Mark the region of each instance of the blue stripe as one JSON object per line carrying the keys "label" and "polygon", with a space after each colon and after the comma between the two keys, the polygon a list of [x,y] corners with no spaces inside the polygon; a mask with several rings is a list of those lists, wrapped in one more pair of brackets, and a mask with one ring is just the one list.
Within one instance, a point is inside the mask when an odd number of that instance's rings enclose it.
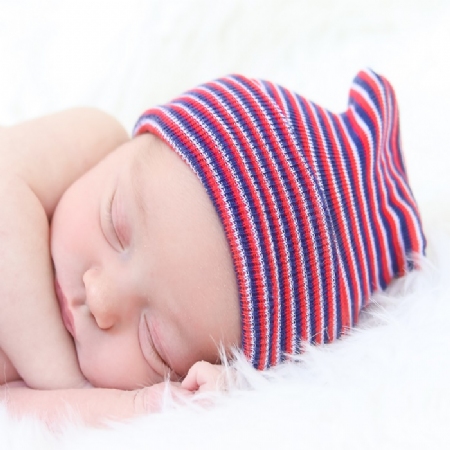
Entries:
{"label": "blue stripe", "polygon": [[[344,216],[348,225],[350,242],[350,246],[354,249],[355,263],[357,274],[350,273],[351,266],[347,265],[342,266],[350,283],[349,285],[351,294],[352,314],[352,327],[357,320],[359,307],[358,307],[364,294],[364,287],[365,283],[362,275],[365,267],[369,268],[368,253],[368,240],[364,238],[364,234],[363,214],[356,193],[355,187],[358,182],[356,173],[352,177],[350,157],[347,153],[353,149],[349,146],[351,141],[351,137],[347,136],[348,146],[344,137],[343,132],[340,128],[337,117],[333,115],[330,117],[335,128],[336,137],[341,148],[343,159],[343,169],[350,185],[349,189],[346,193],[350,198],[348,202],[345,194],[342,197],[344,208]],[[353,291],[351,279],[358,278],[360,285],[360,292]],[[362,260],[360,258],[358,250],[361,246]],[[369,275],[369,286],[373,283]],[[360,239],[357,238],[358,229],[360,234]],[[340,184],[341,192],[345,188]]]}
{"label": "blue stripe", "polygon": [[[288,256],[289,258],[289,264],[291,268],[293,276],[292,283],[292,292],[293,304],[295,321],[292,324],[292,331],[295,341],[294,352],[300,351],[300,340],[302,333],[301,327],[303,311],[300,309],[301,304],[300,299],[303,294],[304,286],[300,284],[297,274],[302,270],[301,264],[297,262],[300,256],[290,249]],[[299,237],[299,247],[301,244],[301,237],[307,235],[307,231],[303,220],[300,220],[299,213],[299,205],[296,205],[295,198],[292,194],[289,199],[292,206],[294,216],[293,220],[297,226]],[[305,188],[299,183],[298,174],[294,172],[292,175],[296,182],[295,186],[289,183],[289,192],[293,192],[298,189],[305,196]],[[262,81],[267,92],[275,101],[275,93],[269,83]],[[289,160],[293,163],[293,157],[287,145],[283,145],[283,149],[288,155]],[[308,295],[311,295],[311,288],[306,278]],[[289,98],[284,97],[288,107],[292,107]],[[289,344],[286,340],[283,341],[283,348],[287,349]],[[297,141],[296,136],[292,135],[294,141]],[[286,228],[289,232],[289,228],[286,224]],[[303,253],[301,247],[298,250]],[[304,260],[306,255],[302,255]],[[305,266],[308,263],[304,261]],[[289,233],[287,236],[291,236]]]}
{"label": "blue stripe", "polygon": [[[342,205],[342,210],[339,209],[337,204],[326,209],[329,215],[330,225],[333,229],[335,238],[337,243],[337,249],[333,245],[333,250],[339,253],[343,263],[342,269],[348,282],[348,286],[351,299],[357,299],[361,297],[361,292],[356,292],[352,282],[352,278],[349,269],[355,264],[360,284],[362,284],[361,275],[362,271],[358,255],[353,250],[354,260],[353,262],[350,253],[352,249],[356,249],[357,242],[352,232],[351,219],[350,215],[352,210],[351,206],[348,202],[345,194],[344,183],[330,154],[334,150],[341,155],[345,153],[345,147],[343,144],[335,119],[332,114],[328,115],[323,109],[312,103],[315,110],[325,141],[325,149],[326,153],[325,157],[328,161],[329,169],[322,164],[323,158],[319,158],[321,165],[322,172],[326,173],[327,170],[331,170],[331,175],[337,187],[337,191]],[[342,311],[344,299],[340,298],[339,290],[336,294],[337,325],[338,335],[342,334]],[[325,176],[323,180],[327,193],[335,192],[336,188],[328,181],[328,177]],[[329,134],[325,120],[324,115],[330,119],[330,126],[334,126],[335,136]],[[342,235],[337,225],[341,218],[344,223],[348,236]],[[337,266],[338,260],[337,256],[335,255],[336,264],[334,268],[336,275],[339,271]],[[348,166],[343,168],[347,173]],[[350,240],[349,244],[347,241],[347,236]],[[347,253],[350,260],[347,260]]]}
{"label": "blue stripe", "polygon": [[[286,327],[282,325],[286,324],[286,317],[284,313],[286,309],[285,303],[291,299],[287,297],[287,292],[289,288],[288,281],[285,281],[283,275],[283,267],[280,260],[280,255],[285,253],[283,242],[276,237],[275,229],[283,233],[287,242],[292,240],[287,221],[286,214],[290,214],[289,211],[284,211],[282,207],[282,202],[285,195],[280,189],[276,173],[273,173],[274,169],[270,168],[270,163],[276,165],[279,174],[286,185],[286,175],[276,154],[276,148],[270,143],[266,133],[267,125],[260,113],[262,111],[267,115],[270,124],[277,134],[278,139],[283,140],[280,132],[278,132],[280,125],[275,125],[271,119],[273,118],[269,111],[265,99],[253,85],[240,79],[235,80],[251,92],[246,93],[232,85],[230,86],[241,105],[245,105],[250,112],[253,119],[253,127],[248,127],[249,135],[252,147],[264,166],[268,168],[265,172],[275,204],[274,207],[278,209],[281,226],[281,231],[276,216],[270,218],[270,238],[275,248],[275,264],[278,278],[280,303],[279,310],[282,324],[280,331],[280,347],[281,352],[286,351]],[[276,325],[273,310],[273,299],[271,295],[268,300],[271,302],[270,321],[270,333]],[[265,144],[265,148],[266,152],[262,152],[257,141],[258,135]],[[245,97],[250,94],[258,105],[252,105]],[[269,362],[273,356],[271,346],[269,349]],[[273,283],[268,283],[271,287]]]}
{"label": "blue stripe", "polygon": [[[319,225],[316,218],[313,205],[315,200],[311,198],[309,182],[300,177],[300,172],[297,170],[295,174],[297,185],[301,187],[301,191],[305,199],[306,205],[297,205],[295,212],[295,219],[299,225],[301,236],[307,236],[309,232],[308,227],[305,222],[307,220],[305,216],[309,218],[314,235],[318,240],[321,235],[319,231]],[[299,138],[300,135],[305,132],[312,135],[311,125],[305,112],[306,124],[299,115],[299,111],[297,105],[286,97],[286,106],[290,114],[291,118],[299,117],[291,122],[294,129],[294,138],[297,148],[304,156],[304,164],[306,168],[311,174],[315,172],[308,164],[305,153],[311,151],[309,144],[307,149],[304,148]],[[307,274],[307,298],[309,305],[310,314],[308,318],[311,336],[311,341],[315,342],[316,334],[322,331],[317,328],[317,319],[315,311],[316,302],[318,301],[317,295],[314,291],[314,285],[313,280],[316,274],[311,269]],[[320,240],[317,244],[320,272],[320,276],[323,289],[326,289],[325,285],[326,269],[321,263],[323,252],[322,247],[326,243]],[[314,255],[308,252],[305,246],[302,251],[305,267],[310,269],[315,263],[315,259]],[[303,100],[300,96],[294,95],[301,106]],[[305,130],[299,128],[303,125]],[[299,310],[299,318],[301,313],[304,313]]]}
{"label": "blue stripe", "polygon": [[[382,272],[381,262],[378,257],[381,253],[381,249],[379,243],[380,238],[373,226],[378,220],[374,216],[374,212],[369,201],[370,183],[368,181],[375,177],[373,172],[369,178],[369,159],[365,154],[370,150],[365,148],[357,132],[352,127],[347,116],[344,119],[347,129],[347,134],[353,142],[356,150],[356,154],[359,159],[359,166],[362,176],[362,182],[361,186],[363,191],[360,196],[366,199],[367,205],[367,217],[363,209],[361,210],[363,223],[367,225],[368,229],[372,232],[376,263],[380,275]],[[371,270],[371,266],[369,263],[368,267],[371,293],[379,287],[379,280],[375,278],[375,274]],[[365,227],[362,228],[363,238],[363,242],[366,243],[365,248],[369,256],[370,236],[365,234]],[[357,115],[364,119],[361,115],[361,109],[354,99],[351,99],[350,106],[353,106]],[[350,169],[348,173],[351,179],[356,176]],[[373,184],[374,189],[377,188],[375,180],[375,187]],[[354,179],[352,185],[355,186]],[[373,171],[375,170],[374,166]]]}
{"label": "blue stripe", "polygon": [[[376,135],[377,123],[372,120],[369,114],[365,111],[363,107],[358,104],[357,111],[359,115],[370,129],[371,138],[374,146],[374,152],[373,156],[375,164],[374,167],[374,173],[376,177],[374,180],[374,187],[376,195],[376,201],[379,211],[379,215],[382,225],[381,227],[385,232],[387,240],[387,252],[391,253],[395,246],[393,238],[393,232],[386,214],[382,209],[383,205],[387,208],[388,206],[384,201],[382,191],[382,185],[387,189],[385,179],[386,175],[384,170],[380,167],[381,163],[381,152],[386,150],[381,147],[384,129],[380,129],[378,138]],[[361,86],[369,96],[376,109],[372,109],[374,116],[382,117],[382,110],[374,92],[370,86],[361,79],[357,79],[355,83]],[[389,275],[385,275],[389,278],[383,278],[382,272],[380,272],[379,281],[381,289],[385,289],[390,280]],[[381,247],[377,247],[378,255],[381,267],[381,261],[386,258],[381,249]],[[377,240],[382,240],[381,234]],[[380,126],[387,126],[384,122]],[[368,104],[369,109],[372,106]],[[389,255],[392,260],[391,254]],[[381,181],[379,177],[382,177]],[[376,223],[371,221],[370,223]]]}
{"label": "blue stripe", "polygon": [[[297,205],[292,195],[290,199],[294,207],[295,222],[299,225],[301,236],[306,236],[310,233],[305,222],[306,216],[310,219],[314,234],[318,240],[321,234],[318,230],[319,225],[314,215],[313,203],[310,192],[311,187],[308,181],[299,176],[298,169],[293,175],[296,181],[296,186],[289,185],[289,193],[298,188],[302,194],[307,204]],[[308,294],[307,298],[310,305],[310,313],[309,317],[311,337],[312,342],[315,342],[317,333],[322,332],[317,327],[315,308],[317,300],[317,296],[314,291],[312,279],[314,276],[314,271],[310,270],[307,274],[307,286]],[[301,248],[305,266],[311,268],[314,264],[314,255],[310,255],[306,247]],[[325,283],[326,269],[319,263],[321,280],[324,293],[327,291]],[[295,151],[302,148],[297,138],[296,133],[292,133],[294,141],[297,145]],[[298,305],[297,313],[298,323],[300,329],[300,321],[302,313]],[[319,260],[322,253],[321,247],[324,243],[319,241],[317,247],[319,255]],[[297,107],[291,103],[288,98],[285,98],[287,108]],[[291,252],[290,261],[295,261],[298,257]],[[291,153],[290,158],[291,165],[295,162],[294,156]],[[297,269],[297,262],[291,262],[291,267],[295,266]],[[284,149],[288,154],[290,148],[286,145]],[[296,288],[298,289],[297,279],[296,281]],[[278,117],[279,120],[283,118]],[[298,332],[301,333],[299,328]]]}
{"label": "blue stripe", "polygon": [[[395,129],[390,132],[395,133],[393,141],[394,140],[396,147],[395,151],[390,145],[388,149],[392,154],[392,164],[393,168],[388,169],[391,170],[394,187],[398,195],[399,201],[403,201],[405,205],[404,208],[409,207],[415,216],[415,207],[413,195],[405,179],[406,174],[401,147],[399,128]],[[412,249],[412,242],[408,226],[408,218],[402,208],[395,208],[400,224],[400,231],[405,247],[405,252],[410,252]],[[394,102],[393,92],[389,90],[389,94],[386,100],[389,104],[389,108],[392,113],[391,121],[396,113],[396,106]],[[398,274],[402,268],[396,267],[395,273]],[[390,135],[387,140],[388,145],[392,139],[392,135]],[[395,160],[396,158],[401,163],[399,168]],[[384,82],[382,87],[385,87]],[[386,154],[386,159],[389,157]]]}

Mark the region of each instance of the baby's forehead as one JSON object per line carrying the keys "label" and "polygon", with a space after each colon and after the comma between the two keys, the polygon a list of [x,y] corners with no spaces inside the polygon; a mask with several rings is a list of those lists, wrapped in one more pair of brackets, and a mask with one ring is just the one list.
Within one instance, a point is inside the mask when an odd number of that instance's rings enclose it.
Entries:
{"label": "baby's forehead", "polygon": [[126,172],[125,176],[128,178],[133,195],[140,213],[145,218],[147,214],[147,207],[144,193],[149,180],[151,176],[152,158],[155,151],[154,147],[158,144],[151,135],[143,135],[135,137],[128,143],[128,147],[126,150],[129,154],[127,163],[124,168]]}
{"label": "baby's forehead", "polygon": [[131,139],[127,145],[130,152],[129,161],[127,165],[128,176],[137,195],[141,197],[142,209],[146,207],[143,197],[145,197],[145,191],[150,189],[153,193],[159,191],[162,195],[172,193],[178,198],[182,197],[190,198],[207,197],[207,193],[200,180],[186,161],[174,150],[169,145],[156,135],[149,133],[143,133]]}
{"label": "baby's forehead", "polygon": [[141,187],[146,181],[152,170],[155,165],[153,161],[157,156],[157,154],[162,143],[157,137],[151,134],[143,134],[132,138],[125,146],[125,155],[126,163],[121,169],[126,169],[126,170],[131,181],[136,187]]}
{"label": "baby's forehead", "polygon": [[154,151],[156,146],[160,145],[160,140],[154,135],[149,133],[145,133],[131,138],[127,145],[130,151],[130,156],[133,165],[136,165],[148,163],[151,156]]}

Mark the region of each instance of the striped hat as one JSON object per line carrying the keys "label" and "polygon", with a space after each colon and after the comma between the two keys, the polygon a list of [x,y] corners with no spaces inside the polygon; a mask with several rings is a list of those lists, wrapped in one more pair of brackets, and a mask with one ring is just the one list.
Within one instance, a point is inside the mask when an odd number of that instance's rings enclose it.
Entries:
{"label": "striped hat", "polygon": [[357,322],[362,307],[367,304],[373,292],[384,289],[394,277],[400,276],[414,267],[413,253],[424,253],[425,243],[417,206],[407,180],[400,142],[398,110],[393,90],[387,80],[369,70],[363,70],[353,80],[347,112],[335,114],[276,84],[237,75],[225,77],[199,86],[167,104],[146,111],[136,123],[135,135],[148,132],[158,136],[177,152],[198,176],[209,195],[221,219],[231,251],[239,288],[243,352],[255,368],[262,369],[278,364],[289,354],[299,353],[302,341],[317,344],[332,341]]}

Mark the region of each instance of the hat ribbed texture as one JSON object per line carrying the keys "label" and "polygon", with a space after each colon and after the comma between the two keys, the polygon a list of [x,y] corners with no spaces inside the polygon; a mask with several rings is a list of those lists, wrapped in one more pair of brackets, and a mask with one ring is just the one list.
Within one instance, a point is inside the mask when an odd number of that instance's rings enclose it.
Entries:
{"label": "hat ribbed texture", "polygon": [[392,279],[413,268],[412,253],[424,253],[425,243],[417,207],[408,183],[400,143],[398,111],[394,93],[388,81],[368,69],[359,73],[352,84],[348,109],[343,114],[333,114],[289,90],[270,82],[233,75],[201,85],[167,104],[146,111],[136,124],[135,134],[149,132],[158,136],[180,155],[198,176],[213,202],[222,222],[231,251],[239,287],[242,333],[242,349],[255,368],[263,369],[279,363],[289,354],[299,353],[301,342],[322,343],[332,341],[357,322],[361,309],[369,300],[373,292],[384,289]]}

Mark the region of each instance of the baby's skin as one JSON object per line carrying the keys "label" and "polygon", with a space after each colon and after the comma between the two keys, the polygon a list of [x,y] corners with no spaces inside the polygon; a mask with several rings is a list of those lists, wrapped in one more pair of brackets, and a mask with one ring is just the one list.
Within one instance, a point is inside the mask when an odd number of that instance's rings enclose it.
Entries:
{"label": "baby's skin", "polygon": [[98,423],[105,419],[121,419],[158,409],[166,378],[172,380],[172,389],[182,396],[214,388],[221,371],[218,365],[220,344],[227,352],[240,343],[239,303],[231,256],[219,219],[206,193],[194,173],[168,146],[150,134],[130,140],[118,121],[97,110],[78,108],[0,130],[0,244],[2,248],[0,298],[0,340],[1,398],[7,399],[9,409],[16,414],[33,413],[51,421],[72,406],[87,423]]}

